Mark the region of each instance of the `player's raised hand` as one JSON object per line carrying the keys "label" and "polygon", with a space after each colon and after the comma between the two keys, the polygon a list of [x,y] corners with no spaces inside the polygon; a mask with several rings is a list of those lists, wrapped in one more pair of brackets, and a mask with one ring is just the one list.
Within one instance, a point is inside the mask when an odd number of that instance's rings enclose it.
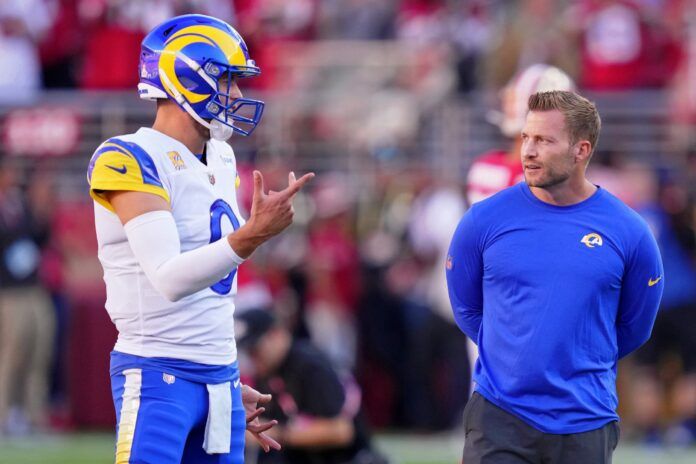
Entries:
{"label": "player's raised hand", "polygon": [[246,258],[261,244],[286,229],[292,222],[294,215],[294,210],[292,202],[296,194],[314,177],[314,173],[308,173],[297,180],[294,173],[290,172],[288,176],[288,186],[279,192],[271,191],[266,194],[263,177],[260,171],[253,171],[254,189],[250,216],[246,224],[236,232],[229,235],[228,240],[233,249],[241,258]]}
{"label": "player's raised hand", "polygon": [[294,216],[294,209],[292,205],[293,198],[306,183],[314,177],[314,173],[305,174],[298,180],[292,172],[288,175],[288,187],[281,191],[266,193],[262,174],[258,171],[254,171],[254,193],[252,201],[251,214],[248,222],[259,235],[267,239],[279,233],[291,224]]}

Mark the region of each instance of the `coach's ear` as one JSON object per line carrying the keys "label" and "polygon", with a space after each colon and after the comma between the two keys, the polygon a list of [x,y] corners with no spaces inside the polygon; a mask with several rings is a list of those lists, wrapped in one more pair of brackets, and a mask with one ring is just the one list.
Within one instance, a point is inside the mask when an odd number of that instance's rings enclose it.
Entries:
{"label": "coach's ear", "polygon": [[573,150],[576,164],[588,164],[592,154],[593,148],[590,141],[586,140],[580,140],[574,145]]}

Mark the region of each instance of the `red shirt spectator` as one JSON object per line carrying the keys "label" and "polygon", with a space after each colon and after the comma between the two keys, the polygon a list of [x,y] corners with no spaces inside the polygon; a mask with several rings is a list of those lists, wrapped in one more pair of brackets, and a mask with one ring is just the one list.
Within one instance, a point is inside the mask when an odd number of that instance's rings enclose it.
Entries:
{"label": "red shirt spectator", "polygon": [[130,30],[120,25],[103,22],[98,25],[88,36],[85,53],[82,73],[80,81],[82,89],[136,89],[138,82],[138,73],[134,70],[138,69],[141,42],[144,36],[143,32]]}
{"label": "red shirt spectator", "polygon": [[39,49],[42,66],[44,87],[71,87],[75,86],[74,77],[74,64],[72,60],[79,54],[83,40],[83,32],[81,28],[77,5],[78,0],[56,0],[53,5],[55,15],[51,26],[39,44]]}
{"label": "red shirt spectator", "polygon": [[581,77],[582,85],[586,88],[600,90],[625,89],[653,87],[662,87],[667,83],[678,60],[678,46],[665,30],[661,30],[658,25],[648,23],[644,13],[635,3],[629,0],[586,0],[579,7],[579,11],[573,11],[572,18],[580,18],[580,31]]}
{"label": "red shirt spectator", "polygon": [[468,174],[467,183],[467,199],[470,204],[480,201],[506,188],[514,185],[524,179],[522,164],[518,156],[511,159],[508,153],[501,151],[493,151],[485,154],[473,162]]}

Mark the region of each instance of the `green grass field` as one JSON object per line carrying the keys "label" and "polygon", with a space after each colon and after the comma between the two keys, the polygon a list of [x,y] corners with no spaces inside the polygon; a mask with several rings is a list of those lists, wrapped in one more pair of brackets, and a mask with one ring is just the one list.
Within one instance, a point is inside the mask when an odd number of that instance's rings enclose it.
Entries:
{"label": "green grass field", "polygon": [[[58,435],[27,439],[0,439],[0,464],[112,464],[113,437],[108,434],[75,434],[73,435]],[[462,444],[458,435],[422,435],[382,434],[377,437],[378,445],[394,464],[453,464],[459,462]],[[696,449],[684,450],[659,450],[628,445],[624,444],[619,447],[614,460],[614,464],[696,464]]]}

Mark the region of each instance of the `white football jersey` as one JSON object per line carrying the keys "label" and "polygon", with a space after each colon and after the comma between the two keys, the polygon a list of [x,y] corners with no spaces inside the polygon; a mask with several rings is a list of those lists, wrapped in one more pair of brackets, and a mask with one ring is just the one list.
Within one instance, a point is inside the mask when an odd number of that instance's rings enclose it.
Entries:
{"label": "white football jersey", "polygon": [[236,200],[236,190],[239,181],[233,149],[226,143],[212,140],[206,144],[206,166],[180,142],[153,129],[142,128],[135,133],[109,139],[98,148],[89,163],[88,180],[94,204],[99,259],[103,267],[107,293],[106,308],[119,333],[115,351],[146,357],[166,357],[213,365],[225,365],[236,361],[233,318],[236,289],[236,270],[215,285],[173,302],[166,299],[153,287],[132,253],[122,224],[103,194],[107,190],[141,191],[159,195],[168,201],[178,229],[182,253],[221,239],[243,224]]}

